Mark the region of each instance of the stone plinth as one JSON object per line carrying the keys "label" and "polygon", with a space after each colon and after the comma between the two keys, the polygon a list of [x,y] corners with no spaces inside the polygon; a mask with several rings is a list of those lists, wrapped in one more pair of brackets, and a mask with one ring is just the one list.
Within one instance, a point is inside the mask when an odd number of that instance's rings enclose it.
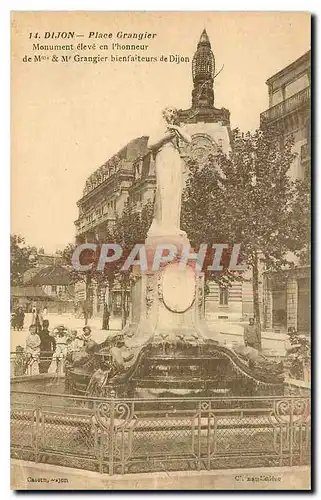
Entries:
{"label": "stone plinth", "polygon": [[[204,314],[204,274],[196,270],[196,260],[187,260],[186,265],[182,265],[181,258],[184,251],[192,254],[189,240],[183,235],[170,235],[166,236],[153,236],[147,238],[145,245],[148,267],[147,271],[141,271],[137,265],[134,273],[136,277],[132,292],[132,299],[133,307],[131,323],[127,328],[126,334],[132,337],[127,341],[132,345],[142,344],[149,340],[163,342],[166,337],[166,342],[175,343],[177,339],[183,337],[187,340],[203,339],[206,335],[203,322]],[[153,268],[155,252],[159,251],[160,245],[174,245],[177,250],[175,257],[169,262],[160,262],[159,269]]]}

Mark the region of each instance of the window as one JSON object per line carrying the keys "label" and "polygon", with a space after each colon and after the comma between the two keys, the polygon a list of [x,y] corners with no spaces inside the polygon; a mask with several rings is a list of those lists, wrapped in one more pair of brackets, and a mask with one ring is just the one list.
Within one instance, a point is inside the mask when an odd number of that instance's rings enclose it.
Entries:
{"label": "window", "polygon": [[52,285],[51,288],[52,293],[56,293],[57,291],[57,286],[56,285]]}
{"label": "window", "polygon": [[222,306],[227,306],[228,304],[228,289],[229,288],[220,286],[219,291],[219,304]]}

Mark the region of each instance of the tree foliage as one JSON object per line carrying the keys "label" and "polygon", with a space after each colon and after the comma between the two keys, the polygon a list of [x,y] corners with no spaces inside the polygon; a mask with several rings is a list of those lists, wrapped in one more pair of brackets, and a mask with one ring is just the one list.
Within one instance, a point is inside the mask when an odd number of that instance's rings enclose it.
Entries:
{"label": "tree foliage", "polygon": [[37,255],[37,248],[27,245],[25,239],[21,235],[13,234],[10,237],[10,259],[11,267],[10,278],[11,286],[16,286],[23,285],[23,277],[25,272],[29,269],[35,266],[36,262],[36,258],[32,259],[33,255]]}
{"label": "tree foliage", "polygon": [[[237,129],[231,133],[231,149],[228,155],[221,151],[215,156],[211,155],[205,165],[200,165],[189,158],[188,163],[189,174],[182,198],[181,226],[186,232],[195,251],[203,243],[207,243],[209,247],[216,243],[224,243],[230,245],[223,255],[223,271],[207,273],[207,278],[214,279],[220,283],[229,284],[235,279],[243,279],[241,275],[230,270],[229,265],[230,252],[234,244],[241,244],[241,257],[252,271],[254,311],[257,322],[260,328],[260,316],[258,291],[260,263],[263,263],[266,271],[275,271],[294,264],[289,257],[289,252],[302,256],[306,250],[309,237],[310,194],[308,180],[295,180],[288,174],[296,155],[292,152],[293,138],[282,139],[282,134],[274,127],[269,126],[244,134]],[[144,242],[152,220],[153,206],[150,202],[140,210],[128,201],[123,211],[108,229],[108,238],[103,241],[118,243],[123,247],[123,259],[105,266],[104,274],[97,275],[93,265],[92,279],[112,281],[116,279],[120,280],[126,288],[129,284],[131,272],[121,273],[120,268],[135,244]]]}
{"label": "tree foliage", "polygon": [[306,365],[309,365],[311,357],[311,347],[310,338],[302,334],[300,335],[294,328],[290,328],[288,333],[290,346],[291,346],[287,351],[287,360],[288,367],[290,371],[291,376],[296,379],[304,379],[304,370]]}
{"label": "tree foliage", "polygon": [[[115,221],[104,228],[104,237],[100,242],[98,238],[91,243],[97,243],[97,252],[87,251],[84,250],[80,258],[81,264],[92,263],[92,267],[90,271],[78,271],[71,267],[71,275],[74,283],[81,281],[88,283],[88,280],[103,285],[109,285],[111,288],[116,279],[127,288],[131,277],[131,270],[125,271],[121,271],[122,266],[135,244],[144,242],[146,238],[148,230],[151,224],[153,213],[153,202],[147,202],[139,211],[134,204],[127,202],[122,213],[116,215]],[[121,259],[106,264],[103,271],[97,269],[97,265],[99,260],[101,245],[104,243],[116,243],[120,245],[123,251]],[[74,244],[69,244],[62,252],[65,264],[71,266],[72,256],[76,247]]]}
{"label": "tree foliage", "polygon": [[[119,283],[123,292],[129,290],[132,276],[132,270],[122,271],[122,267],[135,244],[144,242],[152,220],[153,210],[153,203],[147,202],[139,211],[134,204],[127,202],[122,213],[116,215],[115,221],[104,228],[102,232],[103,238],[97,236],[95,240],[90,243],[97,243],[97,248],[96,252],[88,251],[84,250],[80,257],[80,264],[92,264],[91,269],[86,271],[79,271],[71,267],[70,273],[74,283],[83,282],[86,284],[86,301],[85,308],[90,316],[92,293],[92,285],[98,285],[103,287],[108,285],[110,291],[113,289],[115,282]],[[98,270],[97,267],[100,255],[101,247],[103,243],[112,244],[116,243],[120,245],[122,249],[122,254],[121,258],[111,262],[106,263],[103,270]],[[62,253],[66,264],[71,266],[72,256],[76,246],[70,243]],[[123,325],[125,322],[125,302],[123,299]],[[112,254],[112,250],[110,250],[110,255]]]}
{"label": "tree foliage", "polygon": [[[193,248],[197,251],[202,243],[206,243],[208,247],[204,264],[205,281],[212,280],[217,282],[223,286],[228,286],[235,280],[240,279],[240,272],[234,272],[229,269],[230,258],[233,245],[225,226],[225,201],[222,193],[221,176],[215,164],[215,156],[210,156],[206,164],[202,165],[191,159],[187,160],[188,166],[189,174],[183,194],[182,199],[181,228],[185,230]],[[212,264],[215,252],[212,248],[212,244],[221,244],[229,244],[229,247],[223,251],[221,261],[222,271],[208,271],[207,267]]]}
{"label": "tree foliage", "polygon": [[232,244],[241,243],[241,256],[252,270],[252,279],[256,320],[260,325],[258,294],[259,264],[262,260],[267,271],[274,271],[294,264],[289,258],[289,251],[297,255],[306,247],[309,230],[309,189],[306,181],[292,179],[288,172],[295,158],[293,151],[293,137],[281,142],[279,130],[272,126],[259,129],[252,133],[242,134],[238,128],[232,132],[230,153],[226,154],[220,151],[216,157],[211,156],[203,167],[191,162],[189,177],[183,196],[183,205],[182,222],[187,233],[194,245],[199,246],[203,241],[209,244],[222,242]]}
{"label": "tree foliage", "polygon": [[281,147],[277,129],[269,127],[244,135],[238,130],[234,131],[232,146],[232,151],[230,155],[220,154],[217,159],[218,167],[222,171],[220,180],[221,192],[224,203],[224,223],[225,229],[231,240],[242,243],[243,254],[248,264],[253,267],[257,255],[262,253],[266,270],[277,270],[292,263],[287,256],[289,252],[298,253],[306,244],[308,213],[307,199],[301,196],[305,182],[291,179],[289,171],[296,155],[292,152],[293,138],[287,138]]}

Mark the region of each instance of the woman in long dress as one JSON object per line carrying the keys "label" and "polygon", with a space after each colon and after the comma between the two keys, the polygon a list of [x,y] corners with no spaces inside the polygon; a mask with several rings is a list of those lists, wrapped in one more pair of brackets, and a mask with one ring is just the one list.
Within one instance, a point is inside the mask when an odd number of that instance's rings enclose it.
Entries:
{"label": "woman in long dress", "polygon": [[156,181],[156,187],[155,210],[153,222],[148,232],[148,236],[156,236],[177,235],[186,236],[185,232],[181,231],[180,226],[181,203],[183,184],[183,173],[184,163],[180,156],[179,145],[179,140],[190,143],[192,138],[178,125],[178,114],[176,108],[166,108],[162,113],[165,123],[164,127],[156,137],[149,137],[148,148],[152,150],[155,159]]}

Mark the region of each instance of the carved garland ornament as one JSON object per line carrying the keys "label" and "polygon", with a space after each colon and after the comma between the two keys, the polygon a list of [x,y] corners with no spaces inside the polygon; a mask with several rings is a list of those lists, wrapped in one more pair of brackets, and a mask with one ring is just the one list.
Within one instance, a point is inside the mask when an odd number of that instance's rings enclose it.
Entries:
{"label": "carved garland ornament", "polygon": [[152,305],[154,301],[154,293],[153,276],[147,276],[146,291],[146,295],[145,299],[147,311],[146,312],[148,317],[150,316]]}

